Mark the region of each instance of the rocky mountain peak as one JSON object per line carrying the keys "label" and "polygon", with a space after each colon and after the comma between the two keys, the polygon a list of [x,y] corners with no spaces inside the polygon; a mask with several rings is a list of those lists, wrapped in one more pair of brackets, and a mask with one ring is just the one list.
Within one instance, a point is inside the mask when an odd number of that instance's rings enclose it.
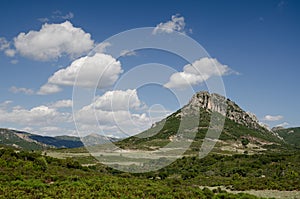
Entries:
{"label": "rocky mountain peak", "polygon": [[262,126],[261,126],[256,116],[250,112],[246,112],[237,105],[236,103],[225,97],[215,93],[211,94],[209,92],[205,91],[201,91],[193,95],[193,96],[187,106],[188,108],[193,109],[202,108],[210,112],[217,112],[238,123],[254,129],[266,129]]}

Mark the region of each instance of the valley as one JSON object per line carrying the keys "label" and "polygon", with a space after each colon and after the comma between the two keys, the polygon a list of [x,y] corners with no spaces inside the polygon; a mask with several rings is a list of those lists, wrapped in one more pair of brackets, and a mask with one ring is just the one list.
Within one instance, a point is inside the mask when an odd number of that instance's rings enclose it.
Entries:
{"label": "valley", "polygon": [[[68,197],[135,198],[287,198],[300,198],[300,152],[298,146],[298,128],[287,129],[279,128],[271,130],[260,124],[253,114],[246,113],[235,103],[226,98],[226,112],[216,103],[225,97],[205,92],[200,92],[195,94],[187,105],[154,125],[149,129],[137,135],[123,139],[107,138],[97,134],[93,134],[82,138],[67,136],[52,137],[36,135],[9,129],[0,129],[0,140],[1,146],[0,153],[1,177],[0,196],[7,198],[23,198],[22,194],[27,194],[25,198],[54,197],[64,198]],[[207,136],[206,132],[211,128],[209,123],[212,114],[218,115],[215,119],[225,121],[218,141]],[[185,126],[179,129],[182,113],[192,118],[195,109],[199,110],[199,123],[197,127]],[[199,157],[206,148],[204,142],[213,143],[213,149],[203,157]],[[195,134],[194,139],[190,139],[191,132]],[[162,163],[167,165],[161,168]]]}

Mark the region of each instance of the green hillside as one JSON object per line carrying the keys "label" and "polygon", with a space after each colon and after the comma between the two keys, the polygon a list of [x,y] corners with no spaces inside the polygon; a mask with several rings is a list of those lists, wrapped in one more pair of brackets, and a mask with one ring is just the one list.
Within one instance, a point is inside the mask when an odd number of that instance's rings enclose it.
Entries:
{"label": "green hillside", "polygon": [[46,148],[46,145],[41,144],[43,143],[34,142],[33,140],[29,139],[27,139],[30,134],[13,130],[7,129],[0,129],[0,143],[1,145],[5,145],[20,149],[35,150],[41,150],[44,148]]}
{"label": "green hillside", "polygon": [[274,131],[279,134],[286,142],[300,149],[300,127],[295,127],[297,128],[294,128],[280,129]]}

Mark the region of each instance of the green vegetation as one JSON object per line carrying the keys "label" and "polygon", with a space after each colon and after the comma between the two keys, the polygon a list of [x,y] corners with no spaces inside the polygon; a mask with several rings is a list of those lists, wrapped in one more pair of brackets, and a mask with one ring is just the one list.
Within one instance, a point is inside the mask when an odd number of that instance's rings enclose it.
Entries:
{"label": "green vegetation", "polygon": [[0,144],[3,145],[10,146],[18,149],[27,150],[40,150],[52,148],[71,148],[82,147],[83,145],[79,137],[65,136],[60,136],[54,137],[44,136],[32,134],[26,132],[0,128]]}
{"label": "green vegetation", "polygon": [[300,166],[300,151],[288,154],[277,154],[271,153],[252,155],[231,155],[233,156],[213,154],[201,159],[195,156],[187,156],[180,159],[165,168],[158,171],[140,174],[133,174],[121,172],[107,167],[100,164],[94,164],[84,168],[80,163],[80,157],[78,160],[73,158],[59,159],[43,155],[37,152],[28,152],[24,151],[16,152],[13,149],[3,148],[0,151],[0,198],[188,198],[257,198],[246,194],[241,194],[235,195],[227,192],[219,188],[212,191],[206,188],[202,189],[198,187],[207,186],[224,186],[228,189],[241,191],[253,189],[258,190],[268,189],[285,190],[300,190],[300,180],[299,176]]}
{"label": "green vegetation", "polygon": [[229,156],[213,154],[201,159],[197,157],[183,157],[182,159],[178,160],[167,167],[159,171],[146,174],[139,174],[149,177],[157,177],[157,176],[169,179],[186,180],[184,183],[188,185],[217,186],[225,186],[229,189],[234,190],[251,190],[249,189],[260,190],[268,189],[277,190],[300,190],[300,179],[299,175],[300,167],[300,155],[299,151],[294,153],[286,154],[273,154],[246,155],[242,154]]}
{"label": "green vegetation", "polygon": [[[169,138],[176,135],[180,134],[186,136],[187,132],[182,133],[182,132],[177,133],[179,128],[180,122],[180,116],[176,116],[182,111],[180,110],[177,111],[165,119],[159,122],[153,127],[143,132],[137,136],[130,137],[116,143],[115,144],[122,148],[127,149],[153,150],[164,146],[171,142]],[[259,129],[254,129],[250,128],[226,118],[225,119],[224,127],[219,139],[226,142],[236,142],[237,144],[244,143],[244,145],[247,139],[250,144],[250,138],[254,138],[252,140],[253,144],[270,143],[262,148],[277,150],[279,151],[283,149],[289,148],[290,147],[277,137],[270,132],[263,128]],[[191,145],[189,153],[193,152],[198,152],[201,147],[202,141],[205,137],[207,132],[210,120],[211,113],[204,109],[200,108],[200,117],[198,129],[192,131],[197,133],[196,134],[194,141]],[[215,119],[221,119],[222,115],[216,112],[217,116]],[[188,130],[188,128],[183,128],[184,130]],[[187,117],[193,117],[192,115]]]}
{"label": "green vegetation", "polygon": [[27,136],[30,135],[23,132],[20,132],[12,130],[6,129],[1,129],[0,127],[0,144],[17,148],[19,148],[33,150],[41,150],[45,147],[40,144],[38,144],[34,142],[29,142],[20,137],[22,136],[21,135]]}
{"label": "green vegetation", "polygon": [[[212,191],[206,188],[201,189],[195,181],[187,181],[187,176],[182,173],[180,178],[174,177],[168,177],[174,175],[174,171],[159,171],[158,173],[134,175],[128,173],[124,173],[111,169],[99,164],[94,166],[86,167],[81,166],[76,160],[70,158],[62,159],[58,159],[46,156],[43,156],[39,153],[21,151],[17,152],[11,149],[6,149],[2,148],[0,151],[0,198],[216,198],[236,198],[251,199],[257,197],[242,193],[236,194],[228,193],[220,189],[216,189]],[[155,176],[155,178],[148,177]]]}
{"label": "green vegetation", "polygon": [[274,131],[277,133],[288,143],[300,149],[300,128],[299,127],[297,128],[293,128],[281,129]]}
{"label": "green vegetation", "polygon": [[246,138],[242,138],[241,142],[244,147],[246,148],[250,141],[248,141],[250,140]]}

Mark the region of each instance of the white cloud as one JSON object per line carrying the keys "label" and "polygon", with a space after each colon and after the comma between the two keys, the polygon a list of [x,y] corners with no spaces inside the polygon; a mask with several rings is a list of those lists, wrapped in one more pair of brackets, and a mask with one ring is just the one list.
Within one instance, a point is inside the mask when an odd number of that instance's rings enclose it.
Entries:
{"label": "white cloud", "polygon": [[141,109],[143,105],[141,101],[139,99],[136,90],[131,90],[129,89],[125,91],[119,90],[109,91],[105,93],[105,94],[101,96],[97,96],[94,101],[93,105],[96,109],[100,109],[106,111],[111,111],[124,110],[126,111],[132,109]]}
{"label": "white cloud", "polygon": [[[96,110],[84,108],[77,113],[77,125],[82,132],[83,129],[85,133],[89,133],[100,132],[101,128],[106,135],[111,134],[111,135],[120,136],[124,137],[124,133],[129,135],[133,135],[145,130],[151,126],[151,120],[144,113],[140,114],[134,114],[128,111],[121,110],[117,111],[110,111]],[[90,122],[95,120],[96,115],[100,126],[98,126]]]}
{"label": "white cloud", "polygon": [[172,74],[169,80],[169,82],[164,85],[165,87],[170,88],[182,88],[186,87],[190,85],[196,85],[201,83],[205,81],[214,76],[221,76],[232,73],[234,72],[226,65],[221,64],[217,60],[212,58],[205,57],[198,60],[197,60],[191,64],[185,65],[183,68],[183,72],[179,72]]}
{"label": "white cloud", "polygon": [[11,50],[11,46],[10,42],[7,41],[6,38],[2,37],[0,37],[0,51],[4,51],[4,54],[9,57],[14,57],[16,53],[16,50],[12,49]]}
{"label": "white cloud", "polygon": [[53,136],[60,135],[76,135],[76,131],[73,125],[73,121],[72,114],[69,112],[63,111],[65,112],[58,111],[57,108],[61,108],[63,106],[69,106],[69,100],[61,100],[56,102],[51,105],[42,105],[27,109],[20,106],[11,106],[13,102],[9,100],[0,103],[0,126],[8,128],[12,128],[36,134],[43,135]]}
{"label": "white cloud", "polygon": [[283,116],[279,115],[267,115],[262,119],[266,121],[272,121],[270,122],[274,121],[278,121],[283,119]]}
{"label": "white cloud", "polygon": [[12,49],[6,49],[4,52],[6,56],[10,57],[14,57],[16,53],[16,50]]}
{"label": "white cloud", "polygon": [[71,121],[71,114],[69,113],[62,113],[57,111],[56,109],[47,107],[48,106],[39,106],[28,110],[18,106],[19,107],[13,107],[13,109],[9,111],[5,110],[0,110],[0,122],[7,122],[16,124],[20,125],[39,126],[45,126],[62,123],[69,122]]}
{"label": "white cloud", "polygon": [[161,23],[157,25],[153,31],[153,34],[162,33],[173,33],[175,31],[182,32],[180,33],[185,33],[185,24],[184,17],[181,16],[177,14],[178,15],[172,15],[171,20],[164,23]]}
{"label": "white cloud", "polygon": [[120,56],[124,56],[122,57],[129,56],[136,56],[137,55],[135,51],[127,50],[123,50],[122,52],[121,50]]}
{"label": "white cloud", "polygon": [[36,31],[32,30],[27,33],[20,33],[14,40],[14,44],[17,50],[22,56],[34,59],[35,60],[45,61],[59,58],[65,54],[71,57],[77,57],[86,53],[93,48],[94,44],[93,40],[91,40],[91,36],[89,33],[85,33],[81,28],[76,28],[68,21],[65,22],[60,24],[44,24],[40,30]]}
{"label": "white cloud", "polygon": [[38,134],[46,136],[56,136],[63,135],[74,136],[78,136],[77,131],[73,129],[59,127],[57,126],[46,126],[44,127],[37,128],[34,130],[30,131],[31,133]]}
{"label": "white cloud", "polygon": [[32,89],[19,87],[12,86],[9,90],[10,92],[15,93],[23,93],[29,95],[35,94],[34,93],[34,91]]}
{"label": "white cloud", "polygon": [[49,78],[47,83],[41,87],[39,94],[49,94],[61,91],[57,85],[73,86],[77,77],[77,86],[96,88],[95,87],[102,89],[113,85],[118,78],[120,73],[122,73],[121,63],[109,55],[97,53],[91,57],[88,56],[80,58],[72,62],[71,65],[64,69],[62,69],[56,72]]}
{"label": "white cloud", "polygon": [[45,95],[57,93],[61,91],[62,89],[58,86],[54,84],[48,84],[50,83],[43,85],[39,90],[37,93],[39,95]]}
{"label": "white cloud", "polygon": [[6,110],[9,106],[9,105],[13,103],[13,101],[9,100],[7,100],[1,103],[0,104],[0,112],[2,110]]}
{"label": "white cloud", "polygon": [[60,100],[58,101],[54,102],[56,103],[51,104],[51,107],[56,108],[65,108],[72,107],[72,100]]}
{"label": "white cloud", "polygon": [[111,134],[115,136],[124,136],[123,132],[132,135],[140,132],[150,127],[151,125],[151,121],[149,117],[144,113],[139,113],[135,110],[141,109],[145,106],[143,102],[138,98],[136,90],[131,90],[129,89],[125,91],[118,90],[106,92],[104,95],[96,97],[93,103],[84,107],[75,113],[76,117],[77,125],[80,129],[90,133],[95,132],[99,132],[99,127],[94,124],[95,117],[97,117],[100,127],[105,133],[105,135]]}
{"label": "white cloud", "polygon": [[281,123],[275,126],[278,127],[285,127],[291,124],[287,123],[289,122],[285,122]]}
{"label": "white cloud", "polygon": [[59,127],[57,126],[52,126],[34,127],[30,127],[26,126],[24,127],[19,129],[19,130],[34,134],[45,136],[54,136],[65,135],[74,136],[78,136],[77,131],[73,129]]}
{"label": "white cloud", "polygon": [[99,44],[93,49],[93,52],[98,53],[105,53],[106,52],[106,48],[112,45],[108,42],[103,42]]}

